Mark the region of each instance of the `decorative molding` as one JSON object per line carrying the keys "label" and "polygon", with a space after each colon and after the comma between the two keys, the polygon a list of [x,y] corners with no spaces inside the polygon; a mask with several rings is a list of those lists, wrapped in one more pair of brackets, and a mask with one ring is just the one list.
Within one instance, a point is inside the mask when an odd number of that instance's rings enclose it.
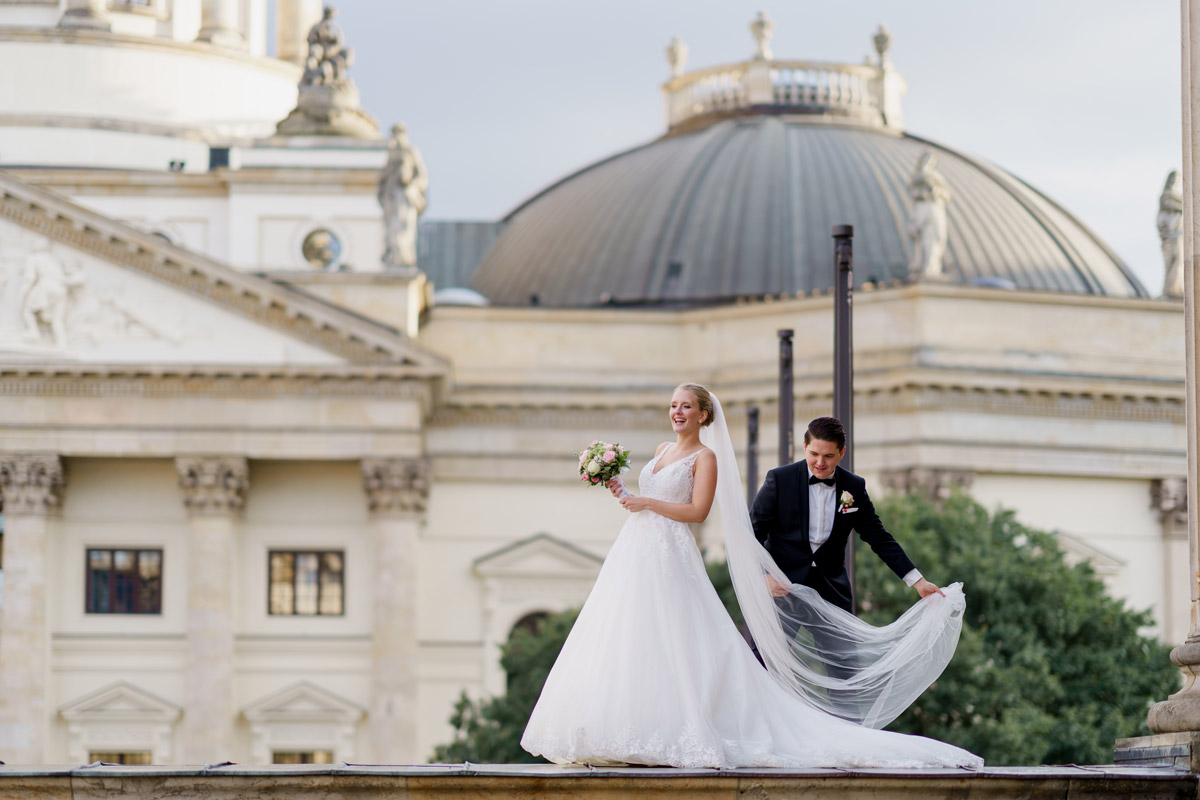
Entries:
{"label": "decorative molding", "polygon": [[300,681],[249,704],[241,712],[251,727],[251,763],[270,764],[273,752],[279,750],[330,750],[336,763],[354,760],[355,729],[365,712],[360,706],[308,681]]}
{"label": "decorative molding", "polygon": [[[965,411],[992,414],[1058,418],[1169,422],[1184,425],[1183,396],[1173,390],[1183,388],[1182,381],[1161,386],[1161,391],[1151,393],[1142,387],[1124,392],[1077,392],[985,386],[965,382],[910,380],[894,385],[859,390],[855,406],[861,414],[907,413],[923,411]],[[636,403],[628,401],[628,394],[611,396],[611,402],[580,403],[564,397],[568,392],[584,394],[580,387],[547,387],[544,401],[482,403],[463,396],[461,387],[452,388],[449,400],[437,409],[430,423],[433,427],[478,424],[517,424],[533,427],[578,427],[597,424],[638,425],[655,422],[661,414],[661,404],[651,399]],[[776,412],[777,400],[771,393],[741,396],[725,404],[730,420],[743,420],[745,407],[754,403],[762,409],[762,420],[769,421]],[[796,419],[828,413],[832,394],[797,391],[795,413]],[[489,392],[494,396],[504,396],[510,387],[468,387],[472,397]],[[527,397],[531,387],[521,387]]]}
{"label": "decorative molding", "polygon": [[366,367],[295,369],[273,365],[259,367],[243,365],[198,367],[193,365],[66,365],[49,368],[44,365],[10,365],[0,365],[0,396],[105,397],[166,397],[189,396],[238,397],[277,397],[292,396],[383,397],[421,400],[427,406],[435,393],[428,377],[405,367],[388,368]]}
{"label": "decorative molding", "polygon": [[1188,520],[1187,485],[1187,478],[1160,478],[1150,482],[1150,507],[1158,513],[1165,533],[1186,536]]}
{"label": "decorative molding", "polygon": [[118,681],[66,704],[59,709],[60,716],[68,723],[68,755],[73,763],[86,764],[90,750],[112,751],[149,750],[154,764],[172,763],[171,734],[181,712],[177,705],[147,692],[125,681]]}
{"label": "decorative molding", "polygon": [[364,459],[361,463],[364,487],[367,495],[369,511],[373,514],[380,515],[421,513],[426,510],[431,480],[431,470],[429,460],[424,458],[412,459]]}
{"label": "decorative molding", "polygon": [[178,457],[175,462],[180,487],[184,494],[184,503],[190,515],[218,516],[234,514],[242,508],[248,484],[248,463],[244,457]]}
{"label": "decorative molding", "polygon": [[905,493],[921,494],[936,502],[947,499],[954,490],[968,490],[973,483],[974,473],[968,470],[960,470],[920,467],[913,467],[904,469],[884,471],[881,476],[881,484],[889,490]]}
{"label": "decorative molding", "polygon": [[444,359],[428,352],[394,329],[368,320],[313,297],[296,288],[244,273],[207,257],[170,244],[157,237],[82,208],[49,191],[0,174],[0,216],[31,231],[127,269],[131,269],[239,313],[252,320],[359,363],[406,364],[427,369],[440,378],[449,368]]}
{"label": "decorative molding", "polygon": [[65,482],[62,460],[57,454],[13,454],[0,456],[0,493],[3,497],[3,510],[6,515],[45,516],[53,513],[58,509]]}

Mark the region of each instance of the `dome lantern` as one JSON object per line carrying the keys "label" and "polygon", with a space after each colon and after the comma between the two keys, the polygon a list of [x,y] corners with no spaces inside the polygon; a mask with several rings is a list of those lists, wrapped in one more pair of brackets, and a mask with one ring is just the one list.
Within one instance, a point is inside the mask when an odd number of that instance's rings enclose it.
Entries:
{"label": "dome lantern", "polygon": [[877,63],[847,64],[822,61],[775,59],[770,42],[776,25],[760,11],[749,27],[756,44],[754,56],[747,61],[684,72],[672,62],[672,77],[663,87],[667,125],[670,133],[692,130],[720,118],[754,114],[799,114],[825,118],[842,124],[853,123],[901,132],[903,128],[900,102],[907,88],[902,76],[895,70],[888,55],[892,40],[891,34],[881,25],[872,40],[879,59]]}

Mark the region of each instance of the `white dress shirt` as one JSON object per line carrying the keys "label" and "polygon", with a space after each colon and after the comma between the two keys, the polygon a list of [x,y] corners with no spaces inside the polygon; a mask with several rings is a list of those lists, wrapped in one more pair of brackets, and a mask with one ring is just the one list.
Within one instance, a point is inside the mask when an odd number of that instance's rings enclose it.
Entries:
{"label": "white dress shirt", "polygon": [[[811,548],[814,552],[830,537],[837,510],[836,487],[817,482],[808,484],[809,513],[808,534]],[[910,587],[923,577],[915,567],[903,576],[903,581]],[[810,478],[812,474],[806,463],[806,473]]]}

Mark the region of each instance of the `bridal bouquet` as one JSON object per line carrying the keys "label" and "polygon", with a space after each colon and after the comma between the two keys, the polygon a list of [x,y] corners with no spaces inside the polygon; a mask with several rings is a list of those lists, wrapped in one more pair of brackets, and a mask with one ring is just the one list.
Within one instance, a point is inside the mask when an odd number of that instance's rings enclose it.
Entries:
{"label": "bridal bouquet", "polygon": [[619,444],[594,440],[589,446],[579,453],[579,478],[590,485],[605,485],[610,480],[629,470],[629,450],[621,448]]}

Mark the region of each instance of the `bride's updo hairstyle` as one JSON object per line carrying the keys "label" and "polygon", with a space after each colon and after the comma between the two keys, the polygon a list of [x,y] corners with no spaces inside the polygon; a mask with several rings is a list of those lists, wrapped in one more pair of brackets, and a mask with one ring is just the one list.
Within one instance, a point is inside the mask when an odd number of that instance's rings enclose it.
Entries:
{"label": "bride's updo hairstyle", "polygon": [[714,407],[711,392],[705,387],[695,383],[682,383],[673,391],[677,392],[683,390],[690,392],[696,397],[698,406],[700,410],[706,412],[706,417],[701,423],[701,427],[706,427],[712,424],[714,420]]}

